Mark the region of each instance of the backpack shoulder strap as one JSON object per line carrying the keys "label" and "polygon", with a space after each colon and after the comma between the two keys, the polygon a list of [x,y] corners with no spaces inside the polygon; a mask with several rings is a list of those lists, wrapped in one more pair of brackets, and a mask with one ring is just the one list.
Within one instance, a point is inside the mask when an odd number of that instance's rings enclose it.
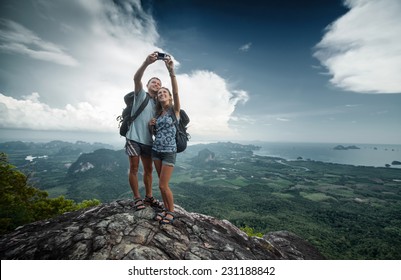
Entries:
{"label": "backpack shoulder strap", "polygon": [[131,118],[131,122],[133,122],[139,115],[144,109],[147,105],[150,99],[149,95],[147,93],[146,96],[144,100],[138,109],[139,110],[136,110],[134,114]]}
{"label": "backpack shoulder strap", "polygon": [[172,107],[170,109],[170,114],[172,117],[175,125],[178,131],[178,127],[177,127],[179,122]]}

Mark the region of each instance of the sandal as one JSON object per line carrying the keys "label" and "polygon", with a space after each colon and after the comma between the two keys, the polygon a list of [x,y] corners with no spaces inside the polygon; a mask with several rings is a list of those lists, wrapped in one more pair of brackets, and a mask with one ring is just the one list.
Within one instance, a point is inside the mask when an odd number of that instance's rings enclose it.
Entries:
{"label": "sandal", "polygon": [[134,207],[135,211],[137,211],[145,209],[145,206],[142,199],[140,198],[136,198],[134,201]]}
{"label": "sandal", "polygon": [[156,199],[152,196],[152,197],[145,196],[144,203],[150,206],[156,210],[163,210],[163,206],[160,201]]}
{"label": "sandal", "polygon": [[[162,220],[160,220],[160,224],[165,225],[169,224],[172,225],[175,219],[175,214],[174,212],[166,211],[166,214]],[[173,217],[171,218],[167,217],[167,215],[171,215]]]}
{"label": "sandal", "polygon": [[161,211],[163,212],[159,212],[154,215],[153,220],[160,222],[165,218],[166,214],[166,210]]}

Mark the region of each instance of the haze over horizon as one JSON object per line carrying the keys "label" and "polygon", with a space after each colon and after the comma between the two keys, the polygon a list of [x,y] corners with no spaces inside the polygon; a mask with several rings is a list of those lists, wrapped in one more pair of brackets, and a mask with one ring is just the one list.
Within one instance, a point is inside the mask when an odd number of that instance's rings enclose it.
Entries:
{"label": "haze over horizon", "polygon": [[[396,0],[268,1],[199,1],[169,0],[85,1],[81,0],[61,1],[3,0],[0,5],[0,139],[45,139],[113,143],[122,146],[125,140],[118,135],[116,118],[124,107],[123,95],[133,89],[132,76],[148,54],[156,50],[171,54],[177,65],[177,76],[183,108],[191,118],[189,131],[192,143],[224,141],[241,142],[245,141],[401,144],[401,2]],[[170,84],[163,62],[156,62],[148,67],[143,80],[158,75],[168,88]],[[64,139],[51,138],[57,135]]]}

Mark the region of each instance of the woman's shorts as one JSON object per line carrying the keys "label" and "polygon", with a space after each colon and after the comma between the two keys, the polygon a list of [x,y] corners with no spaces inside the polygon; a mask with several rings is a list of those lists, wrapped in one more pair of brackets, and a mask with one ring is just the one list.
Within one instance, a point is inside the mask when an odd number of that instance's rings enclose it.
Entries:
{"label": "woman's shorts", "polygon": [[154,150],[152,150],[152,156],[153,160],[158,160],[162,161],[162,165],[175,166],[176,158],[176,152],[158,152]]}

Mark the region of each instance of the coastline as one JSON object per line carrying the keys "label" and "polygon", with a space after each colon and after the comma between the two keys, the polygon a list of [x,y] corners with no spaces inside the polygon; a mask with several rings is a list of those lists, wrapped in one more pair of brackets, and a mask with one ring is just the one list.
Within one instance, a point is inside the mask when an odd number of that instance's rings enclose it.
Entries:
{"label": "coastline", "polygon": [[384,167],[401,169],[401,165],[392,165],[392,161],[401,161],[401,145],[379,144],[350,144],[346,146],[355,146],[360,149],[351,149],[339,150],[334,148],[339,145],[335,143],[288,143],[266,142],[255,143],[262,148],[254,152],[255,155],[278,157],[285,159],[289,161],[302,159],[303,160],[310,160],[322,162],[334,163],[358,166]]}

